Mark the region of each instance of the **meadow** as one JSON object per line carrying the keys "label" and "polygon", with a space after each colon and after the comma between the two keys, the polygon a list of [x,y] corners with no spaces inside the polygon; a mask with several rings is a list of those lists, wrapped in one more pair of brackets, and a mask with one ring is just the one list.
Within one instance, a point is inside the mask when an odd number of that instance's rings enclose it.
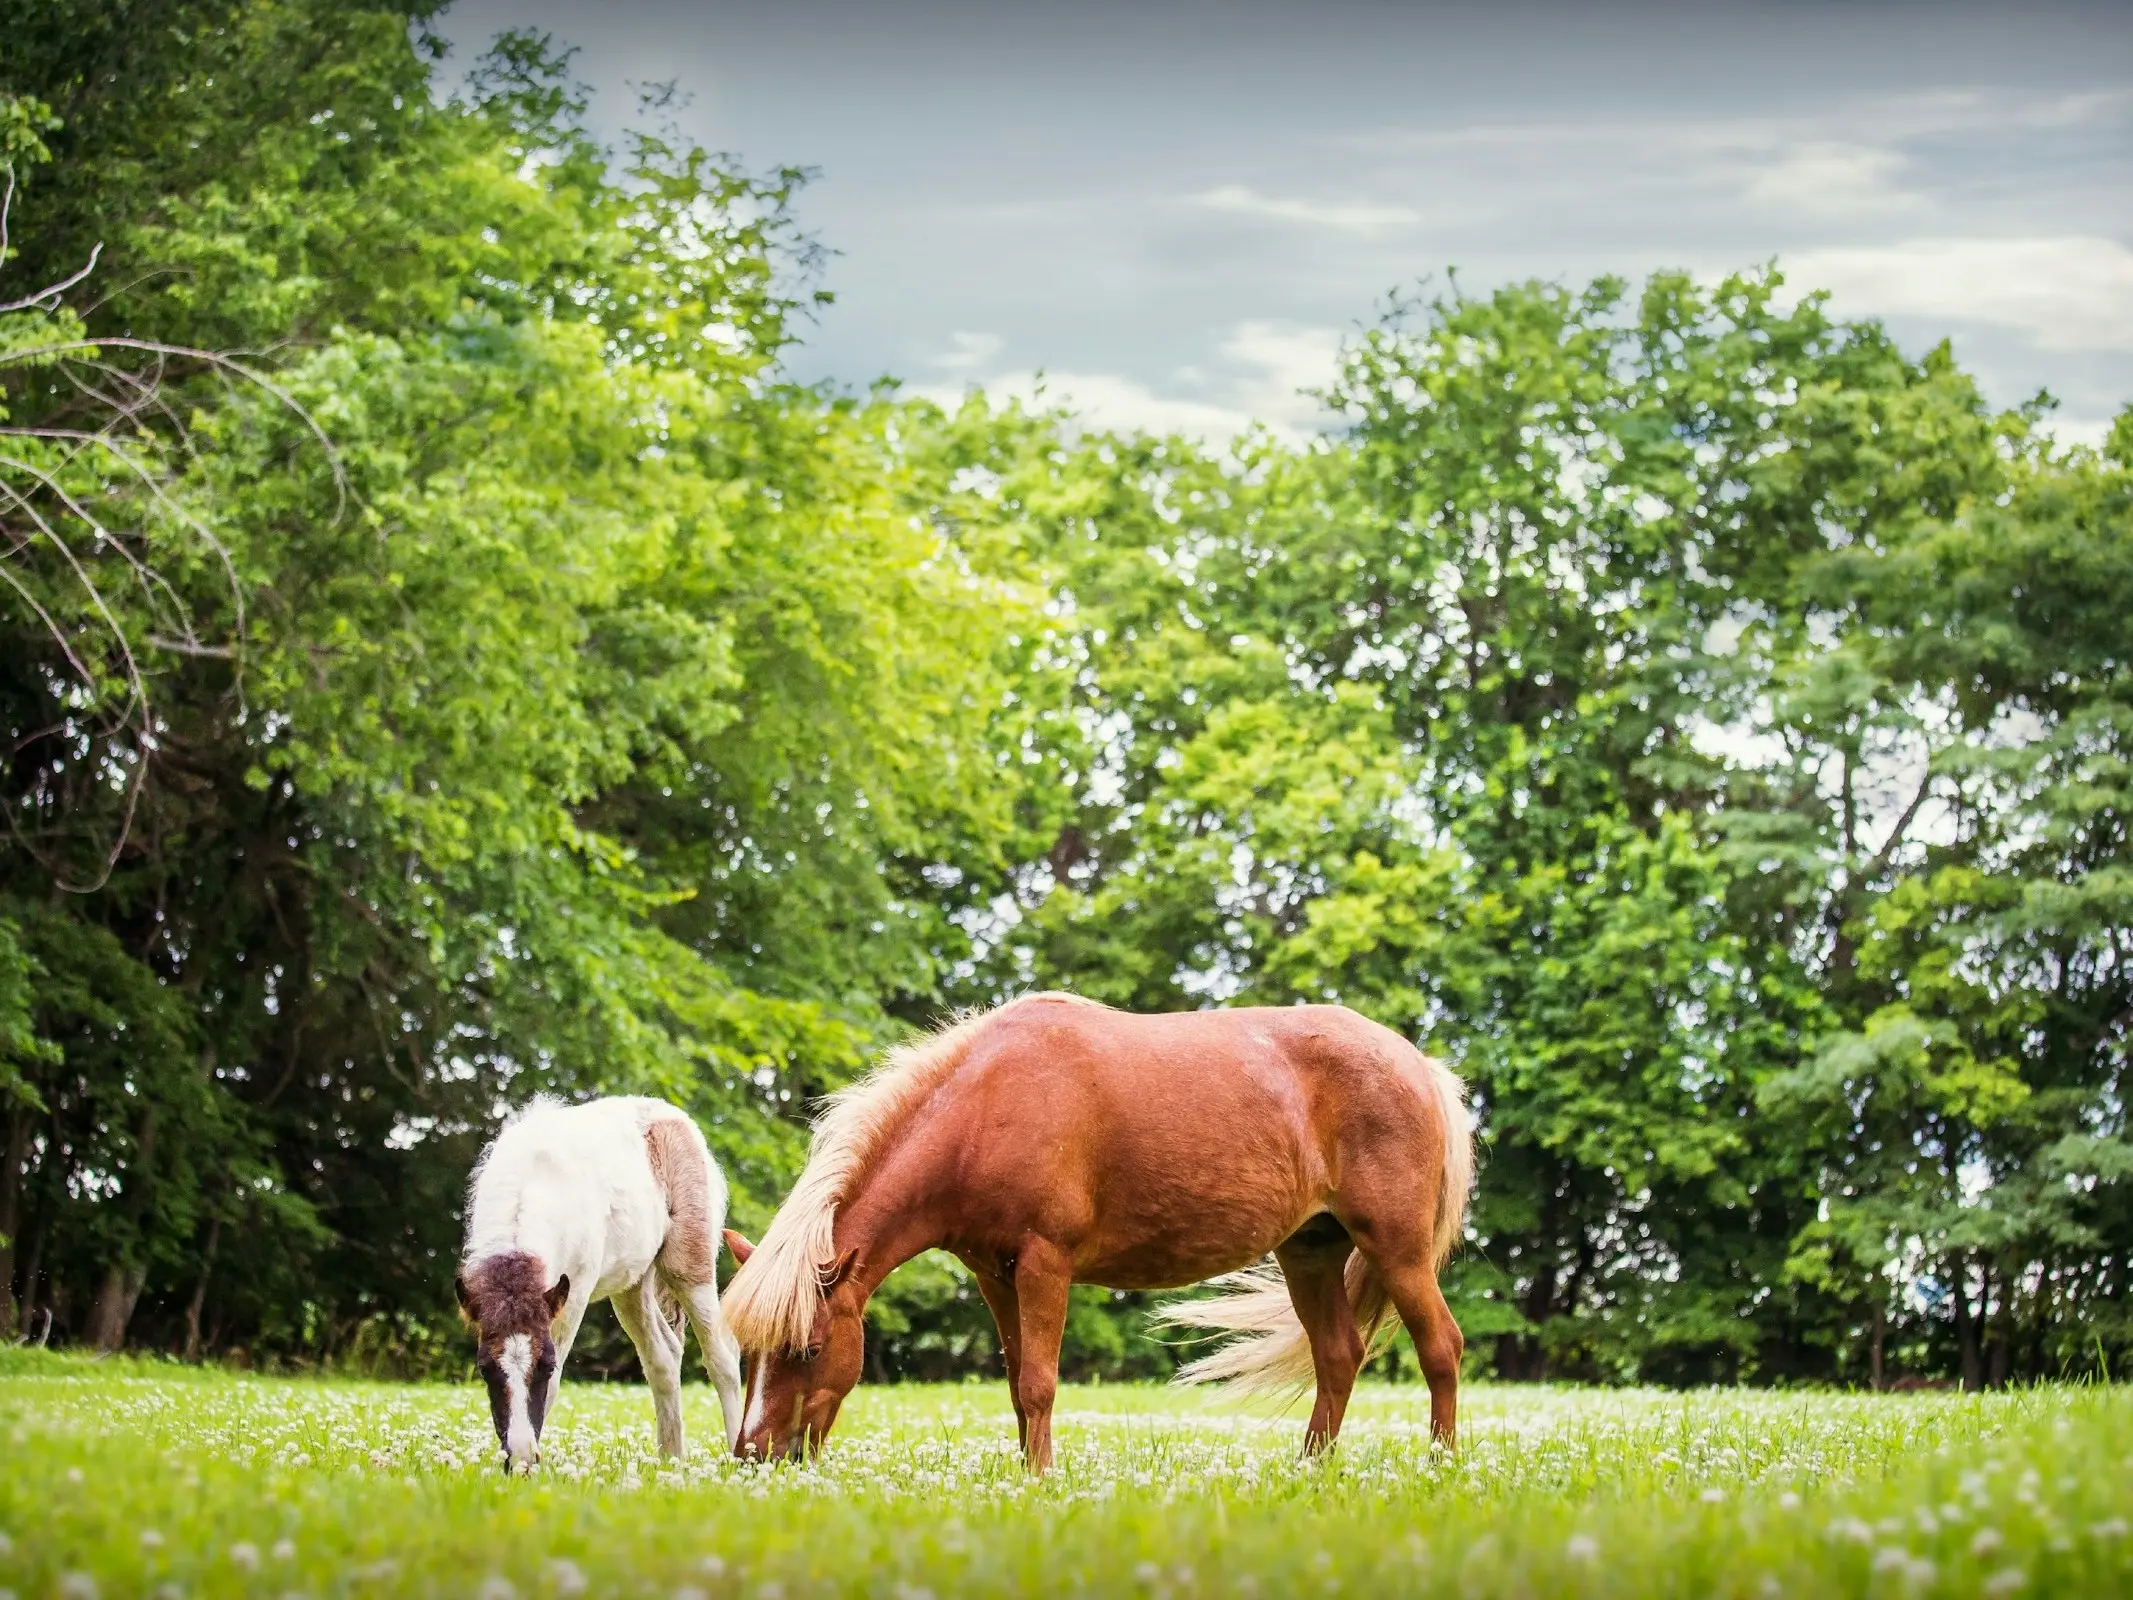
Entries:
{"label": "meadow", "polygon": [[826,1453],[811,1465],[739,1466],[716,1449],[717,1405],[704,1385],[690,1386],[691,1458],[677,1466],[656,1457],[645,1394],[632,1386],[566,1385],[533,1480],[504,1479],[480,1388],[277,1377],[18,1353],[0,1354],[0,1598],[141,1595],[657,1596],[669,1600],[988,1594],[1251,1595],[2101,1595],[2133,1591],[2133,1393],[2106,1385],[1985,1395],[1472,1388],[1458,1456],[1432,1449],[1420,1387],[1366,1386],[1331,1459],[1301,1462],[1297,1417],[1139,1385],[1078,1387],[1061,1393],[1059,1469],[1039,1483],[1022,1473],[1001,1385],[860,1387]]}

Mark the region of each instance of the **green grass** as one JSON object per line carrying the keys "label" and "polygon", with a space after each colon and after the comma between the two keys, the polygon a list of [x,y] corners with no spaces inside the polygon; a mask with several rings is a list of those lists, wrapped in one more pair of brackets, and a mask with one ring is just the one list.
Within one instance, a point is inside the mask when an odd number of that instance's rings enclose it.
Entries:
{"label": "green grass", "polygon": [[2067,1388],[1990,1397],[1470,1388],[1461,1455],[1433,1452],[1419,1388],[1368,1388],[1357,1396],[1340,1449],[1322,1465],[1297,1460],[1301,1420],[1150,1388],[1071,1388],[1060,1396],[1059,1469],[1040,1484],[1021,1473],[1001,1385],[858,1390],[827,1454],[812,1467],[740,1468],[718,1453],[716,1401],[699,1385],[689,1399],[695,1454],[678,1470],[657,1459],[642,1391],[566,1384],[537,1479],[504,1480],[479,1389],[265,1378],[17,1355],[0,1360],[0,1588],[24,1600],[95,1595],[631,1595],[789,1600],[820,1594],[1078,1593],[1158,1597],[1310,1595],[2107,1595],[2133,1592],[2133,1391]]}

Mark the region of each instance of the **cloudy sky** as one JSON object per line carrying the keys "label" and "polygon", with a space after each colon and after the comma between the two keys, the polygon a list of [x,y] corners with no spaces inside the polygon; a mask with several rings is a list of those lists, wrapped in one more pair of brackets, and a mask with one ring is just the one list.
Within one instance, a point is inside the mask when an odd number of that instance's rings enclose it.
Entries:
{"label": "cloudy sky", "polygon": [[1026,395],[1037,380],[1103,422],[1226,436],[1249,419],[1303,431],[1315,414],[1296,390],[1325,380],[1336,348],[1394,289],[1455,270],[1466,287],[1678,266],[1709,274],[1777,258],[1794,284],[1830,288],[1840,311],[1883,317],[1915,349],[1945,337],[2001,403],[2050,388],[2067,437],[2095,438],[2133,394],[2133,3],[1967,5],[1954,0],[1442,5],[1379,0],[901,3],[897,0],[461,0],[444,24],[462,64],[501,27],[536,26],[573,45],[608,126],[628,120],[635,83],[673,79],[693,95],[684,129],[758,167],[792,163],[820,169],[800,204],[803,222],[832,251],[824,282],[838,296],[794,362],[799,375],[862,383],[881,373],[947,396],[972,383]]}

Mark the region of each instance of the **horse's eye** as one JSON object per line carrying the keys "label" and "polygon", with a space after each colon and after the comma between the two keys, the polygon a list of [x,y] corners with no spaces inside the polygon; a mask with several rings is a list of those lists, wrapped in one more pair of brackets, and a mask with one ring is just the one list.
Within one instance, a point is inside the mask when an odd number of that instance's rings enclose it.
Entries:
{"label": "horse's eye", "polygon": [[821,1352],[821,1345],[812,1345],[797,1352],[797,1359],[804,1363],[811,1363],[817,1359]]}

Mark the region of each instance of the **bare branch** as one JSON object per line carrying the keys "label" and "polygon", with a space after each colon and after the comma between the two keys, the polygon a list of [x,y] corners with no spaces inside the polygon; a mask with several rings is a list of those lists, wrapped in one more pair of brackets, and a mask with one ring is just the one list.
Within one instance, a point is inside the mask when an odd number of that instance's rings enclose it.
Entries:
{"label": "bare branch", "polygon": [[257,386],[280,402],[303,422],[327,456],[334,475],[338,499],[337,513],[346,509],[347,479],[340,457],[329,436],[308,410],[285,390],[261,374],[224,355],[207,350],[123,337],[109,337],[99,339],[83,338],[11,351],[0,357],[0,366],[23,363],[48,356],[64,356],[73,352],[109,348],[127,348],[164,356],[176,356],[201,362],[217,370],[233,373]]}
{"label": "bare branch", "polygon": [[1929,770],[1922,780],[1916,793],[1895,822],[1887,839],[1877,854],[1866,863],[1858,881],[1865,883],[1877,878],[1886,870],[1903,840],[1906,832],[1929,796],[1936,775]]}
{"label": "bare branch", "polygon": [[[57,299],[64,291],[87,278],[95,269],[103,246],[100,240],[94,247],[88,260],[82,268],[65,279],[39,290],[24,298],[9,302],[0,302],[0,314],[39,307],[47,300],[53,304],[42,308],[47,310],[56,308]],[[0,237],[0,250],[4,250],[4,237]]]}
{"label": "bare branch", "polygon": [[149,633],[144,636],[144,642],[153,647],[184,656],[236,661],[242,659],[239,650],[232,646],[218,646],[201,644],[195,639],[175,639],[155,633]]}

